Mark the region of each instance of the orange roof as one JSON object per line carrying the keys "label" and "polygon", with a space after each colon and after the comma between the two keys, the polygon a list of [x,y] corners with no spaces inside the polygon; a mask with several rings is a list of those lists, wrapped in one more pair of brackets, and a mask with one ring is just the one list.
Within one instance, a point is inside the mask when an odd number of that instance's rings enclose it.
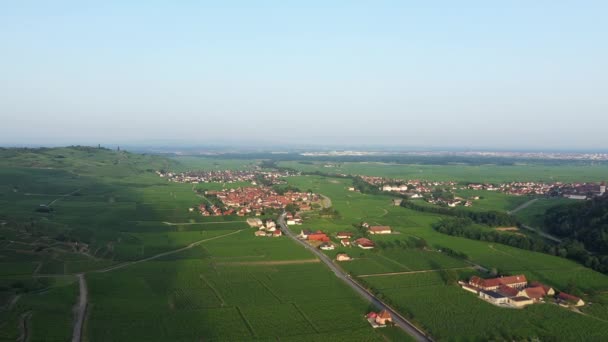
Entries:
{"label": "orange roof", "polygon": [[392,317],[388,311],[386,310],[382,310],[378,315],[379,318],[384,319],[391,319]]}
{"label": "orange roof", "polygon": [[497,278],[485,279],[475,276],[471,277],[470,281],[473,285],[486,288],[491,287],[495,287],[501,285],[509,285],[521,283],[526,283],[527,281],[525,275],[516,275],[514,276],[510,276]]}
{"label": "orange roof", "polygon": [[389,226],[373,226],[369,227],[369,230],[376,231],[382,231],[391,230],[391,227]]}
{"label": "orange roof", "polygon": [[577,302],[581,300],[580,298],[563,292],[560,292],[558,296],[560,299],[571,302]]}
{"label": "orange roof", "polygon": [[532,288],[527,288],[524,290],[526,294],[529,298],[535,299],[539,299],[545,296],[546,294],[545,290],[541,287],[530,287]]}

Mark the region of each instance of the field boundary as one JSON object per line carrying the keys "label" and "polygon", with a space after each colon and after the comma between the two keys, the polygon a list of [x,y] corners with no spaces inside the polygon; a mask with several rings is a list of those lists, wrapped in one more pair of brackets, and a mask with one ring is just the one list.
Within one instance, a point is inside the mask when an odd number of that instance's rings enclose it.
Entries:
{"label": "field boundary", "polygon": [[425,270],[413,271],[397,272],[381,273],[375,274],[371,274],[357,275],[357,277],[365,278],[366,277],[392,276],[395,275],[404,275],[411,274],[428,273],[437,272],[449,270],[457,270],[474,269],[473,265],[467,267],[451,268],[439,269]]}
{"label": "field boundary", "polygon": [[104,273],[144,262],[160,258],[164,256],[170,255],[184,251],[190,249],[199,245],[205,242],[236,234],[246,230],[246,228],[235,231],[221,235],[197,241],[190,244],[185,247],[171,251],[165,252],[158,254],[142,259],[134,261],[123,263],[103,269],[91,271],[93,272]]}
{"label": "field boundary", "polygon": [[245,316],[243,312],[241,310],[239,306],[235,306],[235,308],[239,314],[241,318],[245,324],[250,333],[251,333],[252,337],[257,338],[257,335],[251,324]]}
{"label": "field boundary", "polygon": [[199,276],[202,281],[213,291],[215,295],[220,301],[222,307],[224,307],[226,303],[223,298],[220,294],[218,290],[209,282],[203,274],[200,274]]}
{"label": "field boundary", "polygon": [[267,266],[290,265],[303,264],[316,263],[320,263],[320,259],[314,258],[316,259],[304,259],[288,260],[266,261],[246,261],[224,262],[216,262],[215,264],[219,266]]}
{"label": "field boundary", "polygon": [[316,333],[321,333],[321,332],[312,321],[301,309],[295,302],[292,302],[291,304],[310,325]]}

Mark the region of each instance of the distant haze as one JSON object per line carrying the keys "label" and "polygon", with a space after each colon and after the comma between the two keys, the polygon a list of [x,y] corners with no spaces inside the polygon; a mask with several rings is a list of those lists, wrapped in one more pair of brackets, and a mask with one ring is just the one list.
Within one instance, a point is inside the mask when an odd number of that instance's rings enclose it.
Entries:
{"label": "distant haze", "polygon": [[193,144],[274,144],[422,146],[517,149],[607,149],[608,143],[608,1],[313,1],[206,1],[196,2],[147,1],[134,5],[127,1],[99,1],[95,4],[79,1],[6,1],[0,7],[0,145],[15,144]]}

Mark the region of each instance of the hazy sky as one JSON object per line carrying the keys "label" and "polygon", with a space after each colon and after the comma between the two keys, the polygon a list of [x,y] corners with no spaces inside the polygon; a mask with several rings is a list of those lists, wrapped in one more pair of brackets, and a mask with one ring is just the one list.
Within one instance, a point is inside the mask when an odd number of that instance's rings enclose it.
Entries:
{"label": "hazy sky", "polygon": [[442,146],[524,148],[608,148],[608,1],[351,1],[139,1],[25,1],[3,1],[0,7],[0,144],[87,144],[179,142],[200,143],[260,142],[332,144],[392,144],[406,146]]}

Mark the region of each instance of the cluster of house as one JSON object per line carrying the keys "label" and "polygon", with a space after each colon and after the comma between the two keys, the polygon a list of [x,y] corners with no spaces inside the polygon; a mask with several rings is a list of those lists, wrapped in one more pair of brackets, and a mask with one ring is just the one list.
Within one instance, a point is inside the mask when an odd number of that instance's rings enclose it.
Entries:
{"label": "cluster of house", "polygon": [[[235,214],[239,216],[245,216],[253,214],[260,216],[265,209],[283,209],[290,204],[296,204],[301,211],[308,211],[312,209],[312,203],[319,200],[318,194],[295,192],[286,192],[280,195],[270,187],[245,187],[241,188],[217,191],[206,191],[205,195],[217,198],[223,205],[224,209],[214,205],[200,204],[199,210],[203,216],[211,216],[230,215]],[[297,221],[295,217],[293,218],[294,224],[302,223],[300,217]]]}
{"label": "cluster of house", "polygon": [[412,180],[398,179],[391,179],[383,177],[371,176],[360,175],[361,179],[370,184],[380,186],[385,191],[407,191],[409,187],[409,189],[421,189],[422,192],[426,192],[426,189],[431,189],[438,186],[449,187],[456,186],[457,182],[451,181],[442,182],[438,181]]}
{"label": "cluster of house", "polygon": [[264,222],[264,221],[258,218],[250,218],[246,220],[250,227],[257,228],[254,235],[260,237],[278,237],[282,236],[282,231],[279,229],[274,221],[269,219]]}
{"label": "cluster of house", "polygon": [[301,225],[303,221],[300,215],[296,213],[297,214],[293,214],[289,212],[290,213],[287,213],[285,218],[286,220],[286,224],[289,225]]}
{"label": "cluster of house", "polygon": [[[330,238],[327,234],[320,230],[315,231],[307,230],[300,230],[299,238],[306,240],[310,242],[320,242],[319,248],[323,250],[331,250],[335,249],[335,245],[332,243]],[[371,249],[375,247],[375,243],[367,238],[360,238],[350,242],[353,235],[351,232],[341,232],[337,234],[337,236],[343,246],[348,247],[353,246],[353,245],[363,249]]]}
{"label": "cluster of house", "polygon": [[374,328],[386,327],[387,323],[392,323],[392,317],[390,313],[386,310],[383,310],[377,313],[375,312],[370,312],[365,316],[368,321],[372,326]]}
{"label": "cluster of house", "polygon": [[164,171],[155,171],[159,176],[173,182],[198,184],[201,183],[225,183],[250,182],[254,185],[262,178],[266,184],[281,184],[285,183],[284,178],[290,176],[296,175],[296,173],[285,171],[271,171],[249,170],[214,170],[212,171],[191,171],[179,173],[176,173]]}
{"label": "cluster of house", "polygon": [[[336,238],[339,240],[341,245],[345,247],[350,247],[355,246],[364,249],[371,249],[375,248],[375,244],[372,240],[363,237],[353,240],[352,239],[355,234],[348,231],[341,231],[336,234]],[[320,230],[315,231],[307,230],[300,230],[299,238],[309,241],[320,243],[319,248],[323,250],[332,250],[336,247],[327,234]],[[391,234],[392,230],[390,226],[371,226],[367,223],[363,223],[362,226],[366,228],[371,235],[386,234]]]}
{"label": "cluster of house", "polygon": [[492,184],[468,184],[466,188],[476,190],[498,191],[513,195],[519,196],[526,195],[540,195],[561,196],[574,199],[587,199],[596,196],[603,196],[606,192],[606,182],[596,183],[569,183],[555,182],[551,183],[537,182],[510,182],[496,185]]}
{"label": "cluster of house", "polygon": [[461,206],[470,207],[474,204],[473,203],[471,199],[478,199],[480,198],[476,196],[469,199],[464,199],[460,197],[455,197],[452,199],[447,199],[442,197],[436,198],[432,196],[431,196],[424,200],[426,200],[426,202],[433,204],[444,206],[452,207]]}
{"label": "cluster of house", "polygon": [[586,303],[578,297],[562,292],[557,293],[557,291],[551,287],[538,282],[528,282],[525,275],[515,275],[488,279],[484,279],[477,276],[471,277],[468,282],[458,282],[464,290],[474,293],[484,300],[492,304],[520,308],[537,302],[541,302],[546,298],[554,298],[557,303],[563,306],[582,306]]}

